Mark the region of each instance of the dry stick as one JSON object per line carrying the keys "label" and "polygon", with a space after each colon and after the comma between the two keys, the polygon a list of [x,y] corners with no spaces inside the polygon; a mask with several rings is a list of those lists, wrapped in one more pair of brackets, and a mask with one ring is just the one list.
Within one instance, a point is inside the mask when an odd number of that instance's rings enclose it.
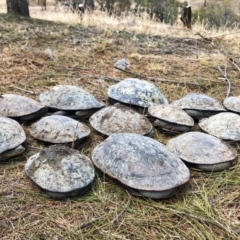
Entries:
{"label": "dry stick", "polygon": [[26,90],[22,88],[11,86],[9,87],[16,89],[29,93],[33,95],[36,95],[36,93],[31,91]]}
{"label": "dry stick", "polygon": [[[181,84],[190,85],[194,85],[201,86],[197,83],[190,83],[184,82],[170,81],[165,79],[153,78],[149,78],[150,81],[166,82],[167,82],[175,84]],[[141,78],[142,78],[142,76],[138,74],[128,71],[115,67],[114,68],[123,72],[128,73],[136,77]],[[111,80],[113,80],[112,78]]]}
{"label": "dry stick", "polygon": [[104,76],[99,78],[102,79],[106,81],[112,81],[119,82],[122,80],[114,78],[106,76]]}
{"label": "dry stick", "polygon": [[99,218],[94,218],[89,221],[84,223],[80,226],[80,230],[81,229],[91,226],[89,225],[95,224],[93,223],[99,220]]}
{"label": "dry stick", "polygon": [[232,64],[238,69],[239,72],[240,70],[240,69],[232,58],[229,59]]}
{"label": "dry stick", "polygon": [[226,98],[229,97],[231,88],[231,83],[227,76],[227,75],[226,71],[227,67],[225,64],[225,68],[224,73],[220,66],[217,67],[217,68],[226,80],[227,80],[228,84],[228,88]]}
{"label": "dry stick", "polygon": [[154,82],[158,81],[156,82],[166,82],[172,84],[187,85],[200,86],[200,84],[198,83],[188,82],[174,81],[165,79],[157,78],[149,78],[147,79]]}
{"label": "dry stick", "polygon": [[138,74],[134,73],[130,71],[124,70],[120,68],[117,67],[113,67],[116,69],[129,74],[135,77],[142,78],[142,76]]}
{"label": "dry stick", "polygon": [[126,210],[129,205],[131,199],[129,199],[126,205],[122,211],[118,214],[117,215],[111,222],[113,223],[117,221],[119,218],[119,217],[123,216],[122,215]]}
{"label": "dry stick", "polygon": [[197,35],[204,39],[205,41],[211,43],[212,41],[212,39],[211,38],[207,38],[203,36],[198,32],[195,34],[193,35]]}

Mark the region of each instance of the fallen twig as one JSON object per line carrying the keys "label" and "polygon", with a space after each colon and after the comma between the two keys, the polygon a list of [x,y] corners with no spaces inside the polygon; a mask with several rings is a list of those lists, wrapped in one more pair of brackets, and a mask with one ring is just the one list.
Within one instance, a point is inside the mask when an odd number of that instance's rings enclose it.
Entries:
{"label": "fallen twig", "polygon": [[124,70],[115,66],[114,68],[121,71],[129,74],[133,76],[138,78],[142,78],[142,76],[140,75],[127,70]]}
{"label": "fallen twig", "polygon": [[86,228],[87,227],[91,225],[95,222],[99,220],[99,218],[95,218],[91,219],[91,220],[87,222],[82,224],[80,227],[80,229]]}
{"label": "fallen twig", "polygon": [[210,38],[208,38],[203,36],[198,32],[195,34],[193,35],[197,35],[204,39],[206,42],[211,43],[212,43],[212,39]]}
{"label": "fallen twig", "polygon": [[11,86],[10,85],[11,88],[18,89],[18,90],[26,92],[33,95],[36,95],[36,93],[32,91],[29,91],[19,87]]}
{"label": "fallen twig", "polygon": [[229,59],[232,64],[238,69],[239,72],[240,70],[240,69],[232,58]]}
{"label": "fallen twig", "polygon": [[225,70],[223,71],[220,66],[217,66],[217,68],[226,80],[227,80],[228,84],[228,88],[226,97],[229,97],[231,88],[231,83],[227,76],[226,70],[227,68],[226,64],[225,66]]}
{"label": "fallen twig", "polygon": [[102,79],[106,81],[112,81],[119,82],[122,80],[114,78],[106,76],[99,78]]}
{"label": "fallen twig", "polygon": [[113,224],[115,222],[118,221],[119,217],[121,217],[121,216],[126,210],[129,205],[131,199],[129,199],[126,205],[122,211],[118,214],[117,215],[112,221]]}
{"label": "fallen twig", "polygon": [[200,86],[200,84],[196,82],[186,82],[176,81],[164,79],[158,78],[148,78],[148,80],[155,82],[162,82],[174,84],[185,85],[189,85]]}

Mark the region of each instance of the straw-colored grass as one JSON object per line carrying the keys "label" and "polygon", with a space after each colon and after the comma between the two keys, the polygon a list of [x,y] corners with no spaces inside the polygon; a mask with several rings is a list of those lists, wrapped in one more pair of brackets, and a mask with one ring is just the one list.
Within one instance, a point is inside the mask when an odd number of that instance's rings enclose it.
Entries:
{"label": "straw-colored grass", "polygon": [[[203,23],[198,23],[190,30],[184,29],[180,23],[173,26],[131,16],[114,18],[98,12],[85,15],[81,19],[76,15],[66,12],[54,12],[51,5],[46,13],[37,6],[30,7],[31,19],[19,19],[0,13],[0,93],[16,93],[37,99],[39,93],[58,84],[72,84],[82,87],[107,104],[107,88],[118,81],[130,76],[113,68],[115,62],[125,56],[130,61],[129,71],[153,83],[160,88],[169,101],[175,100],[191,92],[205,93],[221,101],[226,97],[227,83],[216,68],[227,66],[227,74],[232,84],[231,95],[240,95],[239,71],[228,59],[233,58],[239,66],[240,58],[239,29],[218,29],[206,30]],[[27,152],[22,156],[0,163],[0,239],[10,240],[37,239],[65,240],[82,239],[188,239],[224,240],[240,238],[240,166],[239,161],[229,170],[213,173],[205,173],[191,169],[191,180],[184,188],[171,198],[162,200],[154,200],[131,196],[120,184],[98,171],[92,187],[85,195],[58,201],[47,196],[45,192],[36,187],[24,173],[23,168],[27,158],[43,148],[44,144],[33,139],[28,132],[29,122],[22,124],[27,133]],[[89,140],[77,150],[90,157],[93,148],[105,139],[93,129]],[[156,129],[154,138],[165,144],[171,136]],[[207,41],[196,33],[212,40]],[[1,7],[6,1],[0,1]],[[240,154],[239,144],[236,148]]]}

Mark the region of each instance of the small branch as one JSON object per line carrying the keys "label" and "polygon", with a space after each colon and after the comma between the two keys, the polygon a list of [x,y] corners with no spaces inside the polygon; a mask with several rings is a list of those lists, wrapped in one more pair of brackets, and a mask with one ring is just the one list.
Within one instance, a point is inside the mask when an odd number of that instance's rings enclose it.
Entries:
{"label": "small branch", "polygon": [[232,58],[229,59],[232,64],[238,69],[239,72],[240,70],[240,69]]}
{"label": "small branch", "polygon": [[95,222],[99,220],[99,218],[95,218],[91,219],[91,220],[87,222],[82,224],[80,227],[80,229],[82,229],[90,226]]}
{"label": "small branch", "polygon": [[142,78],[142,76],[138,74],[134,73],[130,71],[124,70],[115,66],[114,68],[118,70],[129,74],[133,76],[133,77]]}
{"label": "small branch", "polygon": [[119,217],[121,217],[124,212],[125,212],[129,205],[131,199],[129,199],[126,205],[122,211],[118,214],[117,215],[112,221],[113,224],[115,222],[118,221]]}
{"label": "small branch", "polygon": [[226,80],[227,80],[228,84],[228,88],[226,97],[229,97],[231,88],[231,83],[227,76],[226,70],[227,68],[226,64],[225,67],[224,72],[219,65],[217,68]]}
{"label": "small branch", "polygon": [[106,81],[112,81],[119,82],[122,80],[114,78],[106,76],[99,78],[102,79]]}
{"label": "small branch", "polygon": [[204,39],[205,41],[212,44],[212,39],[210,38],[205,37],[198,32],[195,34],[193,35],[197,35]]}
{"label": "small branch", "polygon": [[22,88],[11,86],[10,85],[11,88],[18,89],[18,90],[26,92],[33,95],[37,95],[36,94],[35,92],[26,90]]}
{"label": "small branch", "polygon": [[165,79],[157,78],[148,78],[148,80],[155,82],[161,82],[173,84],[186,85],[200,86],[200,84],[196,82],[188,82],[174,81]]}

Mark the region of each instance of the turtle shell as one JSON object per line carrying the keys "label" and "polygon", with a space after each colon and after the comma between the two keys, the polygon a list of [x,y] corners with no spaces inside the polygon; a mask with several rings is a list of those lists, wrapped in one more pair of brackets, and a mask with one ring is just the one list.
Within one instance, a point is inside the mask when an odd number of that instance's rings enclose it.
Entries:
{"label": "turtle shell", "polygon": [[63,110],[72,110],[76,111],[79,110],[98,109],[103,107],[104,103],[100,102],[92,95],[86,91],[79,87],[68,85],[59,85],[54,87],[50,90],[42,93],[39,96],[40,101],[47,106],[54,109]]}
{"label": "turtle shell", "polygon": [[87,126],[82,123],[71,118],[59,115],[54,115],[50,116],[44,117],[37,121],[38,122],[32,124],[29,128],[30,133],[33,137],[43,141],[54,143],[66,143],[76,141],[78,142],[89,135],[90,134],[90,130]]}
{"label": "turtle shell", "polygon": [[169,151],[166,146],[151,138],[131,133],[119,133],[111,135],[103,142],[94,148],[92,155],[92,159],[97,168],[101,169],[106,174],[116,179],[126,186],[133,194],[153,198],[164,198],[169,196],[189,180],[189,171],[185,164],[176,156]]}
{"label": "turtle shell", "polygon": [[0,117],[0,160],[6,159],[13,156],[17,155],[23,152],[25,149],[21,146],[22,151],[14,150],[18,147],[26,140],[26,136],[24,131],[21,125],[16,121],[12,119],[5,117]]}
{"label": "turtle shell", "polygon": [[191,116],[188,115],[185,111],[178,107],[169,104],[165,104],[163,105],[152,106],[148,108],[148,113],[152,116],[157,119],[154,123],[155,125],[168,131],[179,132],[187,131],[191,129],[194,125],[194,121]]}
{"label": "turtle shell", "polygon": [[13,94],[4,94],[0,96],[0,116],[4,116],[8,117],[15,118],[21,121],[26,121],[34,119],[41,116],[48,111],[45,105],[36,101],[33,99],[24,96]]}
{"label": "turtle shell", "polygon": [[227,110],[228,109],[230,111],[240,114],[240,96],[233,96],[225,98],[224,102],[223,103],[223,104]]}
{"label": "turtle shell", "polygon": [[212,135],[224,140],[233,141],[240,141],[240,116],[237,114],[229,112],[224,112],[226,113],[220,113],[211,117],[203,119],[199,121],[199,125],[202,130]]}
{"label": "turtle shell", "polygon": [[232,166],[234,162],[237,157],[237,152],[234,148],[218,138],[205,133],[199,132],[188,132],[176,137],[169,140],[166,146],[171,151],[178,156],[187,163],[189,163],[195,167],[205,171],[220,171],[228,168]]}
{"label": "turtle shell", "polygon": [[114,133],[119,133],[123,132],[134,133],[138,134],[145,135],[149,134],[152,130],[152,126],[148,119],[144,116],[133,110],[121,104],[117,103],[116,104],[102,109],[97,112],[91,116],[89,120],[92,127],[101,133],[108,136]]}
{"label": "turtle shell", "polygon": [[116,84],[109,87],[108,90],[108,95],[110,99],[113,99],[126,104],[138,106],[145,108],[145,107],[149,107],[153,105],[164,104],[168,103],[167,99],[164,96],[156,86],[144,80],[140,80],[135,78],[128,78]]}
{"label": "turtle shell", "polygon": [[41,188],[47,191],[47,192],[51,197],[60,199],[71,196],[82,194],[87,190],[94,179],[95,175],[94,167],[90,159],[84,155],[73,149],[66,146],[58,145],[52,145],[51,147],[45,148],[40,152],[30,157],[27,161],[25,165],[25,172],[31,179],[31,180]]}
{"label": "turtle shell", "polygon": [[188,114],[194,118],[198,119],[202,119],[202,118],[211,116],[218,113],[226,111],[220,102],[204,94],[194,93],[190,94],[189,94],[182,98],[171,103],[172,105],[177,106],[181,108],[187,112]]}

